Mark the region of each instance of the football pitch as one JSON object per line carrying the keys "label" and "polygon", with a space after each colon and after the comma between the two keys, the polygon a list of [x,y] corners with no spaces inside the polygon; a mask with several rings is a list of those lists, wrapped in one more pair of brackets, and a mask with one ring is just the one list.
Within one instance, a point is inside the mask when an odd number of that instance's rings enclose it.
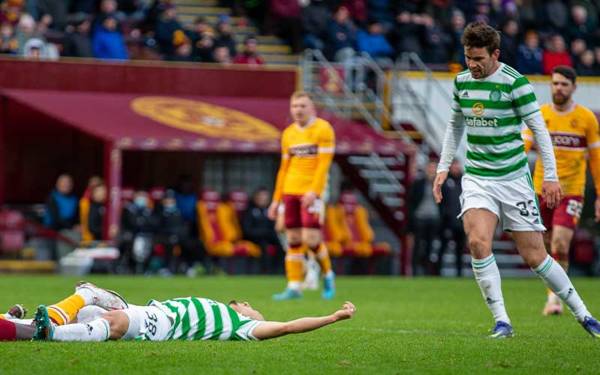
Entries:
{"label": "football pitch", "polygon": [[[348,373],[376,374],[417,373],[453,373],[468,374],[491,373],[600,373],[600,341],[592,339],[568,313],[559,317],[541,317],[545,296],[544,287],[539,279],[504,280],[503,287],[507,306],[516,334],[511,340],[495,341],[485,337],[493,322],[473,279],[419,279],[338,277],[338,296],[332,301],[322,301],[318,292],[306,292],[303,300],[284,302],[272,302],[270,294],[281,290],[284,284],[283,277],[203,277],[195,278],[93,277],[88,279],[101,286],[119,291],[130,302],[143,305],[151,298],[164,299],[194,295],[226,302],[232,299],[248,301],[270,320],[288,320],[304,315],[322,315],[331,313],[348,299],[357,305],[356,317],[310,333],[288,336],[265,342],[116,342],[90,343],[18,342],[0,343],[0,374],[203,374],[311,374]],[[16,302],[27,305],[31,315],[38,303],[50,304],[72,293],[76,279],[56,276],[0,276],[0,307],[3,311]],[[575,279],[575,285],[595,316],[600,316],[600,279]]]}

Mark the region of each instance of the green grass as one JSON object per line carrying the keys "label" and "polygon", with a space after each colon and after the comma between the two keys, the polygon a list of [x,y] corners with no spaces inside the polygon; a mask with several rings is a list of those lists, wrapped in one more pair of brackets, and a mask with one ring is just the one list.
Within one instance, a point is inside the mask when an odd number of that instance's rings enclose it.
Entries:
{"label": "green grass", "polygon": [[[226,302],[233,298],[249,301],[270,320],[284,320],[306,315],[318,315],[332,313],[345,299],[354,302],[358,310],[355,318],[310,333],[261,342],[124,342],[90,343],[22,342],[0,343],[0,374],[197,374],[206,373],[229,374],[293,374],[352,373],[385,374],[408,373],[455,373],[468,374],[491,373],[600,373],[600,341],[593,341],[570,315],[544,318],[540,313],[546,295],[540,280],[505,280],[503,286],[506,301],[516,333],[516,338],[502,341],[489,340],[486,335],[493,322],[474,281],[469,279],[338,278],[338,298],[333,301],[322,301],[317,292],[307,292],[302,301],[274,302],[269,297],[285,285],[281,277],[257,277],[171,278],[91,277],[91,282],[120,291],[131,303],[142,304],[151,298],[163,299],[191,295],[207,297]],[[24,303],[31,311],[40,303],[49,304],[71,293],[75,279],[61,277],[1,276],[0,308],[4,309],[17,302]],[[576,286],[595,314],[600,315],[600,280],[576,279]]]}

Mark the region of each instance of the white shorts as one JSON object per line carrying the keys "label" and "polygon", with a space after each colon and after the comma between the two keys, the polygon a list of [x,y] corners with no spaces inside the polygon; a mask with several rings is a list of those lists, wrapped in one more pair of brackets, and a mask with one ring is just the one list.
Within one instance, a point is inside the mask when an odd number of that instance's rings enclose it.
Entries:
{"label": "white shorts", "polygon": [[487,209],[495,214],[498,218],[504,231],[545,231],[546,229],[542,223],[537,197],[533,188],[530,174],[526,174],[513,180],[504,181],[481,179],[465,174],[462,179],[461,212],[458,217],[462,217],[467,210],[475,208]]}
{"label": "white shorts", "polygon": [[139,306],[131,305],[128,309],[122,310],[129,318],[129,327],[122,339],[127,340],[139,340],[164,341],[168,339],[169,333],[172,327],[172,322],[167,315],[162,310],[155,306]]}

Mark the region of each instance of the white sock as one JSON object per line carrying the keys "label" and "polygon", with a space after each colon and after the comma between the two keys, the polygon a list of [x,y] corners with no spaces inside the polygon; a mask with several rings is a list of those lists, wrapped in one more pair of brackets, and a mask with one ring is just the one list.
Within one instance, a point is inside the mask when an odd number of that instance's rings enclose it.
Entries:
{"label": "white sock", "polygon": [[493,254],[483,259],[472,259],[472,267],[475,278],[479,286],[485,301],[493,315],[496,322],[501,321],[511,324],[505,308],[501,287],[501,277]]}
{"label": "white sock", "polygon": [[296,281],[289,281],[287,287],[287,288],[292,290],[299,291],[301,290],[301,284],[303,283]]}
{"label": "white sock", "polygon": [[75,294],[76,294],[82,297],[84,301],[86,306],[93,305],[93,300],[94,294],[90,289],[86,288],[81,288],[77,290]]}
{"label": "white sock", "polygon": [[545,283],[569,308],[578,321],[582,322],[584,318],[591,315],[587,309],[583,301],[578,294],[563,268],[549,255],[538,267],[531,269],[540,276]]}
{"label": "white sock", "polygon": [[328,272],[324,274],[324,278],[330,278],[334,276],[334,274],[333,270],[329,270]]}
{"label": "white sock", "polygon": [[109,339],[110,335],[110,327],[109,322],[105,319],[96,319],[96,320],[83,324],[81,323],[58,326],[54,328],[53,341],[105,341]]}

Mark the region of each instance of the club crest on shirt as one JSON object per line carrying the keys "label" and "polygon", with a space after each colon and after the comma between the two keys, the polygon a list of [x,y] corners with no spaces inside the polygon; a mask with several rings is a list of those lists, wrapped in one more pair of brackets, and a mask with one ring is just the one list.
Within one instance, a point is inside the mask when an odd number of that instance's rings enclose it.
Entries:
{"label": "club crest on shirt", "polygon": [[500,90],[496,89],[495,89],[491,91],[489,95],[489,99],[494,102],[496,102],[500,101],[502,95]]}
{"label": "club crest on shirt", "polygon": [[476,102],[472,107],[473,114],[476,116],[482,116],[484,113],[485,108],[482,102]]}

